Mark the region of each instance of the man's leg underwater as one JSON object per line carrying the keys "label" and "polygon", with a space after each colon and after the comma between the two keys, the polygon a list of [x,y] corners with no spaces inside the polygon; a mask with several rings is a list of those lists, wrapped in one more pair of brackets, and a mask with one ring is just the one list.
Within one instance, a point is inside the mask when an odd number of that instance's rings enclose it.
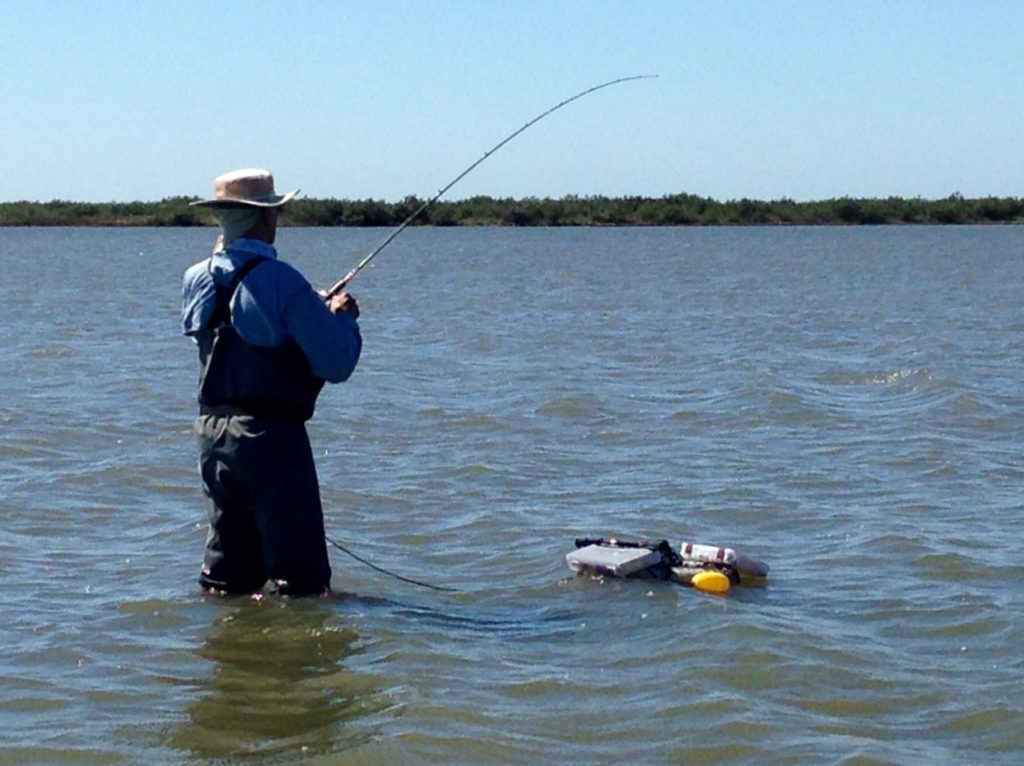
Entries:
{"label": "man's leg underwater", "polygon": [[295,596],[329,594],[331,571],[326,544],[322,507],[314,459],[304,424],[298,422],[282,420],[267,424],[266,438],[271,446],[261,457],[262,466],[259,497],[255,499],[253,517],[262,537],[263,558],[266,574],[276,585],[281,594]]}
{"label": "man's leg underwater", "polygon": [[228,418],[201,416],[196,422],[195,430],[199,451],[199,466],[204,491],[209,503],[209,527],[203,566],[199,579],[200,586],[232,593],[252,593],[259,590],[267,579],[264,570],[260,535],[251,515],[245,486],[239,482],[237,475],[245,469],[237,465],[239,453],[237,439],[240,429]]}

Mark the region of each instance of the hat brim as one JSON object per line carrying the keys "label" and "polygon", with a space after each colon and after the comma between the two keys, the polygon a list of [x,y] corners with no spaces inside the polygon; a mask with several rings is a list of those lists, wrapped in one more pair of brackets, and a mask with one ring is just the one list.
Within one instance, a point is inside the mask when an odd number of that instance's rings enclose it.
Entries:
{"label": "hat brim", "polygon": [[282,195],[276,195],[270,198],[258,200],[232,199],[222,199],[202,200],[191,202],[189,206],[200,206],[214,208],[244,208],[248,207],[259,208],[271,208],[283,206],[290,201],[298,194],[300,190],[295,190]]}

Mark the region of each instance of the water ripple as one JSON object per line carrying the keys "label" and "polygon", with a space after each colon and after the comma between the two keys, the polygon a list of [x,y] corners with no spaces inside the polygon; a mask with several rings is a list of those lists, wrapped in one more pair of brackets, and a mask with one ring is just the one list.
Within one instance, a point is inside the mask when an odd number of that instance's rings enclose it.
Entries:
{"label": "water ripple", "polygon": [[[396,582],[332,550],[337,598],[321,602],[206,598],[194,586],[206,529],[191,440],[196,360],[175,326],[180,272],[209,246],[210,231],[11,231],[4,246],[50,258],[15,257],[1,306],[8,376],[0,410],[3,502],[0,679],[7,730],[0,761],[16,763],[714,763],[843,764],[1021,762],[1024,719],[1017,680],[1024,669],[1019,430],[1024,249],[1019,227],[850,230],[824,228],[793,230],[413,230],[359,286],[366,354],[351,382],[325,391],[310,429],[319,468],[329,533],[383,568],[458,591],[444,594]],[[739,547],[773,566],[767,585],[718,597],[662,582],[574,577],[563,557],[581,535],[684,539]],[[376,244],[380,231],[284,231],[281,246],[318,285],[333,281],[338,254],[355,256]],[[595,301],[625,254],[634,265],[627,310]],[[44,302],[14,285],[65,284]],[[53,318],[50,298],[62,301],[68,316]],[[57,277],[73,269],[82,276],[73,287]],[[424,313],[422,284],[437,286]]]}

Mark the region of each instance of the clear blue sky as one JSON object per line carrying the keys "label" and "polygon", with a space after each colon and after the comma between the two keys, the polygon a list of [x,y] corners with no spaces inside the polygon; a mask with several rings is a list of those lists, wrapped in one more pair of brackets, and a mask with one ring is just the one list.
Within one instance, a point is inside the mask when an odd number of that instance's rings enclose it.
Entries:
{"label": "clear blue sky", "polygon": [[8,0],[0,12],[0,200],[148,200],[209,192],[214,174],[242,166],[268,166],[283,189],[300,187],[306,196],[397,200],[409,194],[430,196],[507,134],[566,97],[597,83],[633,74],[658,74],[660,79],[628,83],[591,94],[546,118],[497,153],[448,193],[449,200],[473,196],[651,195],[686,192],[722,199],[818,199],[839,196],[1024,196],[1024,2],[1005,0],[730,0],[494,0],[319,2]]}

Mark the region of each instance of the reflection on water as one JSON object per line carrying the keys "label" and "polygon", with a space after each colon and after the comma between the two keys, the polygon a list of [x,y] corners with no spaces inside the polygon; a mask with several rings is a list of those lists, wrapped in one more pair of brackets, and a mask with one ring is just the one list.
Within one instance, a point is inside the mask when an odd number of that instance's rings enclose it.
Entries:
{"label": "reflection on water", "polygon": [[254,759],[278,756],[306,757],[350,748],[369,740],[370,730],[360,719],[387,706],[373,678],[346,670],[345,661],[359,651],[359,636],[329,609],[329,603],[312,600],[259,602],[231,599],[232,613],[218,619],[197,654],[213,663],[207,676],[192,680],[201,693],[187,708],[189,722],[173,733],[170,744],[202,760],[228,757]]}

